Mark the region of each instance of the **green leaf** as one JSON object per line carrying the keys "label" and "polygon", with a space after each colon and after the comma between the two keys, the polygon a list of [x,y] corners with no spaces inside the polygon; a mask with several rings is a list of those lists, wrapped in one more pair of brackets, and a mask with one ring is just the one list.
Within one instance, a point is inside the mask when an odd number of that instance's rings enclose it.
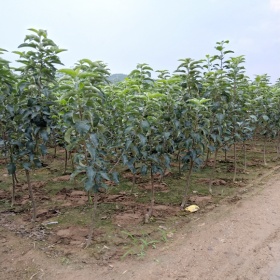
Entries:
{"label": "green leaf", "polygon": [[128,139],[127,141],[126,139],[125,148],[127,151],[133,142],[132,140]]}
{"label": "green leaf", "polygon": [[27,82],[20,82],[18,85],[19,90],[21,93],[25,90],[24,89],[28,88],[26,87],[29,86],[29,83]]}
{"label": "green leaf", "polygon": [[71,174],[70,179],[71,180],[73,180],[77,175],[86,171],[86,167],[84,166],[77,166],[74,172]]}
{"label": "green leaf", "polygon": [[46,145],[42,144],[40,146],[40,150],[42,155],[46,155],[47,153],[47,149]]}
{"label": "green leaf", "polygon": [[49,138],[48,133],[46,130],[42,130],[41,132],[40,130],[40,135],[43,141],[46,142],[47,142]]}
{"label": "green leaf", "polygon": [[55,52],[57,54],[65,51],[69,51],[66,49],[56,49]]}
{"label": "green leaf", "polygon": [[220,113],[216,114],[216,117],[220,124],[222,123],[225,117],[225,115],[223,114]]}
{"label": "green leaf", "polygon": [[89,191],[93,188],[94,184],[95,177],[96,175],[96,171],[94,170],[92,166],[87,166],[86,168],[87,178],[85,182],[85,188],[88,192]]}
{"label": "green leaf", "polygon": [[66,132],[64,136],[64,140],[69,144],[71,143],[71,135],[74,129],[73,127],[70,127]]}
{"label": "green leaf", "polygon": [[234,53],[234,51],[228,50],[224,52],[224,54],[233,53]]}
{"label": "green leaf", "polygon": [[134,130],[134,126],[129,126],[125,129],[124,134],[127,134]]}
{"label": "green leaf", "polygon": [[31,171],[31,163],[27,162],[24,162],[22,165],[25,170]]}
{"label": "green leaf", "polygon": [[38,159],[34,159],[34,162],[33,160],[35,167],[40,168],[42,167],[42,164],[40,160]]}
{"label": "green leaf", "polygon": [[170,157],[166,154],[164,156],[164,161],[165,159],[164,163],[166,168],[170,168],[171,161]]}
{"label": "green leaf", "polygon": [[118,184],[119,184],[118,172],[113,172],[112,175],[113,181]]}
{"label": "green leaf", "polygon": [[160,98],[161,97],[165,97],[165,95],[164,94],[156,93],[148,93],[147,96],[151,99]]}
{"label": "green leaf", "polygon": [[135,158],[131,158],[126,164],[133,174],[135,174],[136,170],[134,166],[134,164],[136,160]]}
{"label": "green leaf", "polygon": [[152,167],[152,174],[157,174],[158,173],[162,174],[163,172],[164,171],[160,168],[161,167],[153,164]]}
{"label": "green leaf", "polygon": [[17,47],[19,48],[26,47],[35,48],[38,46],[34,43],[22,43],[22,44]]}
{"label": "green leaf", "polygon": [[217,138],[217,135],[215,134],[210,134],[210,135],[214,142],[216,142]]}
{"label": "green leaf", "polygon": [[14,163],[10,163],[6,166],[7,168],[9,176],[10,175],[15,174],[16,170],[16,164]]}
{"label": "green leaf", "polygon": [[266,115],[263,115],[262,117],[264,121],[268,121],[269,119],[270,118]]}
{"label": "green leaf", "polygon": [[89,144],[85,145],[87,146],[87,149],[90,154],[91,157],[95,162],[96,158],[96,154],[97,150]]}
{"label": "green leaf", "polygon": [[58,72],[66,74],[74,78],[78,75],[78,72],[72,69],[68,69],[70,68],[66,69],[59,69]]}
{"label": "green leaf", "polygon": [[7,104],[6,108],[10,115],[13,116],[14,116],[14,107],[12,106],[13,105]]}
{"label": "green leaf", "polygon": [[145,146],[143,145],[145,145],[147,141],[147,137],[146,137],[142,134],[138,134],[137,136],[139,137],[141,145]]}
{"label": "green leaf", "polygon": [[[37,34],[38,36],[39,34],[39,30],[38,30],[34,28],[28,28],[30,29],[26,29],[33,32]],[[34,35],[33,34],[33,36],[34,36]]]}
{"label": "green leaf", "polygon": [[90,129],[90,125],[85,121],[77,121],[75,125],[75,128],[78,133],[82,135],[87,133]]}
{"label": "green leaf", "polygon": [[165,132],[164,131],[163,136],[165,139],[166,140],[170,137],[171,133],[169,132]]}
{"label": "green leaf", "polygon": [[150,128],[150,125],[148,121],[146,120],[144,120],[140,122],[140,124],[142,128],[142,129],[146,130]]}
{"label": "green leaf", "polygon": [[100,172],[100,174],[102,177],[103,178],[108,181],[110,181],[110,179],[107,173],[105,172]]}
{"label": "green leaf", "polygon": [[122,154],[122,160],[124,165],[127,165],[128,161],[128,159],[126,155],[124,154]]}
{"label": "green leaf", "polygon": [[92,190],[94,186],[94,184],[90,179],[86,179],[84,185],[85,190],[88,191]]}
{"label": "green leaf", "polygon": [[96,133],[92,133],[91,135],[90,133],[90,139],[93,144],[97,147],[99,144],[98,138]]}
{"label": "green leaf", "polygon": [[142,166],[140,171],[142,175],[146,175],[148,170],[147,165],[144,165]]}

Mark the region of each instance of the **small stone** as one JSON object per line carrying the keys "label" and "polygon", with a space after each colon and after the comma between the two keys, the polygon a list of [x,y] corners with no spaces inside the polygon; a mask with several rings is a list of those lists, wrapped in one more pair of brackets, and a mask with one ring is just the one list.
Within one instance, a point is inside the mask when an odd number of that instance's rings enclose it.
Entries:
{"label": "small stone", "polygon": [[168,232],[166,236],[169,238],[172,238],[174,235],[174,233],[172,232],[169,233]]}

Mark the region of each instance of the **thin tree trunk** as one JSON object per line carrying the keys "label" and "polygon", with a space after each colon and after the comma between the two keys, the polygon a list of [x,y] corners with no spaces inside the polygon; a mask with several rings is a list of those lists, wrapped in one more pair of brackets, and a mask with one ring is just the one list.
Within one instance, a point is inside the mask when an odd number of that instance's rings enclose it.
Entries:
{"label": "thin tree trunk", "polygon": [[218,150],[220,149],[216,148],[215,151],[214,160],[214,164],[213,168],[214,166],[214,171],[216,171],[216,166],[217,160]]}
{"label": "thin tree trunk", "polygon": [[87,191],[87,196],[89,205],[91,202],[91,200],[90,191]]}
{"label": "thin tree trunk", "polygon": [[12,175],[12,198],[11,205],[13,208],[15,201],[15,189],[16,185],[15,174],[14,172]]}
{"label": "thin tree trunk", "polygon": [[185,207],[187,200],[190,188],[190,181],[193,168],[193,165],[194,163],[192,159],[190,162],[189,172],[187,173],[186,180],[185,191],[183,197],[183,199],[181,205],[181,209],[183,209]]}
{"label": "thin tree trunk", "polygon": [[177,160],[179,164],[178,167],[178,172],[180,176],[181,174],[181,165],[180,154],[180,150],[179,150],[176,156],[176,160]]}
{"label": "thin tree trunk", "polygon": [[167,171],[167,170],[166,166],[163,171],[160,175],[160,177],[159,182],[162,183],[163,183],[163,180],[165,175]]}
{"label": "thin tree trunk", "polygon": [[93,236],[94,230],[96,226],[97,219],[98,213],[97,214],[98,200],[98,192],[95,192],[94,195],[94,202],[91,217],[91,223],[88,237],[85,248],[89,247],[91,245]]}
{"label": "thin tree trunk", "polygon": [[277,134],[277,141],[275,147],[276,148],[277,160],[279,157],[279,134]]}
{"label": "thin tree trunk", "polygon": [[33,213],[32,218],[32,222],[35,222],[37,214],[36,205],[34,197],[32,188],[30,180],[30,174],[29,170],[25,170],[27,181],[29,193],[30,198],[32,203]]}
{"label": "thin tree trunk", "polygon": [[85,157],[86,165],[88,165],[88,160],[89,162],[88,157],[88,153],[86,147],[86,142],[85,140],[83,146],[83,150]]}
{"label": "thin tree trunk", "polygon": [[54,158],[58,157],[57,156],[57,145],[55,145],[54,148]]}
{"label": "thin tree trunk", "polygon": [[207,153],[205,161],[205,165],[203,166],[207,166],[209,160],[210,154],[210,150],[208,147],[207,152]]}
{"label": "thin tree trunk", "polygon": [[130,192],[132,195],[134,188],[135,190],[136,180],[136,175],[137,174],[133,173],[132,186]]}
{"label": "thin tree trunk", "polygon": [[279,159],[280,151],[280,134],[278,131],[277,144],[277,159]]}
{"label": "thin tree trunk", "polygon": [[243,142],[244,157],[244,172],[246,172],[247,168],[247,153],[246,144],[247,143]]}
{"label": "thin tree trunk", "polygon": [[70,159],[71,163],[72,171],[76,170],[75,169],[74,162],[74,158],[72,154],[73,154],[73,150],[72,152],[70,151],[69,150],[68,155],[67,161],[69,161]]}
{"label": "thin tree trunk", "polygon": [[6,137],[4,132],[2,138],[3,140],[4,138],[4,156],[5,164],[8,164],[7,153],[8,150],[6,140],[5,141]]}
{"label": "thin tree trunk", "polygon": [[[136,184],[136,174],[137,173],[133,172],[133,182],[132,187],[130,191],[131,195],[132,194]],[[133,163],[133,166],[135,170],[135,163]]]}
{"label": "thin tree trunk", "polygon": [[152,169],[152,165],[151,167],[151,202],[150,207],[148,213],[146,213],[145,218],[145,223],[148,223],[153,214],[154,204],[155,200],[155,196],[154,181],[154,175]]}
{"label": "thin tree trunk", "polygon": [[236,144],[235,141],[233,147],[234,145],[234,169],[233,182],[237,181],[236,180],[237,170],[237,161],[236,148]]}
{"label": "thin tree trunk", "polygon": [[16,183],[20,183],[19,182],[15,171],[14,176],[14,178]]}
{"label": "thin tree trunk", "polygon": [[209,184],[209,193],[212,194],[212,190],[213,182],[216,177],[216,164],[217,160],[218,148],[216,148],[215,152],[214,161],[213,168],[213,172],[211,172],[210,177],[211,175],[210,179]]}
{"label": "thin tree trunk", "polygon": [[180,151],[179,151],[176,157],[179,165],[178,166],[178,172],[180,176],[181,174],[181,162]]}
{"label": "thin tree trunk", "polygon": [[253,148],[256,149],[256,145],[257,141],[256,132],[257,129],[255,129],[253,135],[252,139],[253,141]]}
{"label": "thin tree trunk", "polygon": [[264,140],[263,149],[263,163],[266,167],[267,164],[266,157],[266,144],[267,140],[265,136]]}
{"label": "thin tree trunk", "polygon": [[67,170],[68,156],[68,152],[66,148],[65,149],[65,156],[64,169],[64,173],[65,175]]}
{"label": "thin tree trunk", "polygon": [[69,155],[69,157],[71,161],[72,171],[76,170],[75,169],[74,162],[74,158],[71,152]]}

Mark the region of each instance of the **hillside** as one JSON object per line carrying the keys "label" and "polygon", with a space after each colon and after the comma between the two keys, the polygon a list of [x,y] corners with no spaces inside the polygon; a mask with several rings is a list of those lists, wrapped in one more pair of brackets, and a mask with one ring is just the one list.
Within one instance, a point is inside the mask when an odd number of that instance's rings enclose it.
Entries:
{"label": "hillside", "polygon": [[108,79],[109,81],[113,83],[117,83],[123,81],[127,76],[126,74],[122,74],[118,73],[119,74],[112,74]]}

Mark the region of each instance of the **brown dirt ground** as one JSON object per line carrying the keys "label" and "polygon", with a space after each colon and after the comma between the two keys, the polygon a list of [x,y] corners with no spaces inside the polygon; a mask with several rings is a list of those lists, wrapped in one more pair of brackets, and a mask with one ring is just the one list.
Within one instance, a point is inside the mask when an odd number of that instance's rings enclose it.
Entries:
{"label": "brown dirt ground", "polygon": [[[255,279],[280,279],[280,174],[273,175],[267,183],[261,184],[230,203],[226,201],[208,213],[195,212],[193,220],[174,233],[173,238],[155,250],[149,250],[143,259],[127,258],[122,261],[110,260],[106,262],[98,263],[86,255],[85,250],[76,248],[74,253],[77,259],[68,259],[66,254],[74,254],[70,251],[61,252],[53,250],[52,245],[44,247],[32,239],[15,235],[5,223],[6,219],[0,219],[0,279],[25,279],[66,280],[77,279],[81,280],[96,279],[110,280],[129,279],[140,280],[145,279],[149,280],[158,279],[188,279],[193,280],[198,279],[209,280],[218,279],[236,280]],[[79,230],[78,236],[86,236],[86,230],[77,228],[69,228],[57,233],[63,241],[67,243],[69,237]],[[44,229],[39,229],[37,233],[44,234]],[[132,221],[138,217],[130,216]],[[82,240],[76,240],[77,244]]]}

